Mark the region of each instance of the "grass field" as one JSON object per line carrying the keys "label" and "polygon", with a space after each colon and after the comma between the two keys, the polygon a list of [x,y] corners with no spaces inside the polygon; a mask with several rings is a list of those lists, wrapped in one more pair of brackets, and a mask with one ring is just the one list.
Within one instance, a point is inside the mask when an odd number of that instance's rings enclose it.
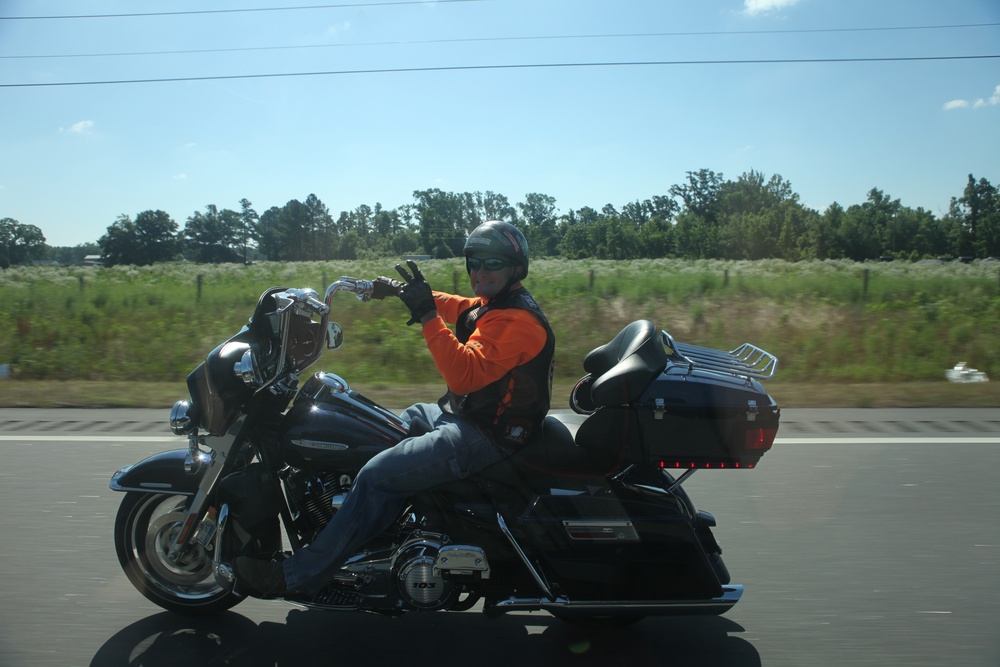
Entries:
{"label": "grass field", "polygon": [[[962,263],[738,262],[655,260],[627,262],[544,260],[533,262],[526,284],[549,316],[557,336],[556,403],[582,373],[581,357],[635,319],[650,319],[680,341],[729,350],[746,341],[769,350],[780,359],[778,375],[767,387],[783,405],[1000,405],[1000,384],[949,385],[943,371],[962,360],[996,378],[1000,376],[1000,264],[989,262]],[[261,292],[269,286],[313,287],[319,291],[341,274],[367,278],[392,274],[393,259],[382,262],[260,263],[251,266],[171,264],[148,267],[25,267],[0,271],[0,364],[8,370],[0,382],[0,406],[57,405],[165,405],[184,393],[184,378],[206,353],[244,324]],[[344,326],[348,340],[343,350],[327,352],[315,368],[337,372],[367,395],[392,402],[435,397],[442,387],[417,329],[403,325],[407,317],[398,301],[362,303],[344,295],[334,303],[334,318]],[[423,262],[422,268],[433,288],[470,294],[460,259]]]}

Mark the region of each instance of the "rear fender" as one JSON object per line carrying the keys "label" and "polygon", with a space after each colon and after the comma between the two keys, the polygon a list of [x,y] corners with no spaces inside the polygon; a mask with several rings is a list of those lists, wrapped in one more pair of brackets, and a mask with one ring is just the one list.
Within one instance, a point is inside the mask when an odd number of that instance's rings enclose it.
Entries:
{"label": "rear fender", "polygon": [[109,485],[112,490],[123,492],[133,491],[151,493],[164,493],[180,495],[193,495],[197,492],[201,476],[200,474],[190,474],[185,471],[185,459],[188,455],[189,449],[180,449],[158,453],[133,465],[123,467],[114,474]]}

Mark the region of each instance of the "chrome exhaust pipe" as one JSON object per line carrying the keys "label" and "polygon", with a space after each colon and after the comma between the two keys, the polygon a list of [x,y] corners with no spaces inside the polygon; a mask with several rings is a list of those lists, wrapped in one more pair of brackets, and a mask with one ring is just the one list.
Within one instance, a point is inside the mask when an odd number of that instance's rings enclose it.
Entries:
{"label": "chrome exhaust pipe", "polygon": [[496,602],[484,608],[484,613],[491,616],[497,616],[505,613],[525,611],[569,612],[583,616],[590,615],[599,616],[644,615],[719,615],[731,609],[742,597],[744,586],[736,584],[723,586],[723,594],[719,597],[702,600],[622,600],[600,601],[573,601],[561,596],[555,599],[535,598],[510,598]]}

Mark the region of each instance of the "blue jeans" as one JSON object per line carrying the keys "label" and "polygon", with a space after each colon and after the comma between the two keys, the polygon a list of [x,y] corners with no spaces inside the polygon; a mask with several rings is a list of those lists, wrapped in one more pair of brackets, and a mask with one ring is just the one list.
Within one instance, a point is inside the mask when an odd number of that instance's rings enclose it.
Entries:
{"label": "blue jeans", "polygon": [[360,471],[343,504],[313,543],[297,551],[282,564],[288,589],[309,593],[319,591],[345,561],[360,550],[364,544],[390,526],[405,508],[408,498],[418,492],[446,482],[465,478],[504,458],[505,454],[489,440],[483,430],[468,420],[444,412],[435,404],[419,403],[406,409],[401,416],[404,420],[422,419],[433,428],[428,433],[407,439],[373,457]]}

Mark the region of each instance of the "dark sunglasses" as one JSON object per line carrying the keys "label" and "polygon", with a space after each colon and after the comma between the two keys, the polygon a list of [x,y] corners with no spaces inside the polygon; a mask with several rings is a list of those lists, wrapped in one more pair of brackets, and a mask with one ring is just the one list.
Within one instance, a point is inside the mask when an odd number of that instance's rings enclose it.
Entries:
{"label": "dark sunglasses", "polygon": [[490,258],[482,259],[474,257],[466,257],[467,269],[470,271],[484,269],[488,271],[497,271],[507,266],[511,266],[512,262],[499,258]]}

